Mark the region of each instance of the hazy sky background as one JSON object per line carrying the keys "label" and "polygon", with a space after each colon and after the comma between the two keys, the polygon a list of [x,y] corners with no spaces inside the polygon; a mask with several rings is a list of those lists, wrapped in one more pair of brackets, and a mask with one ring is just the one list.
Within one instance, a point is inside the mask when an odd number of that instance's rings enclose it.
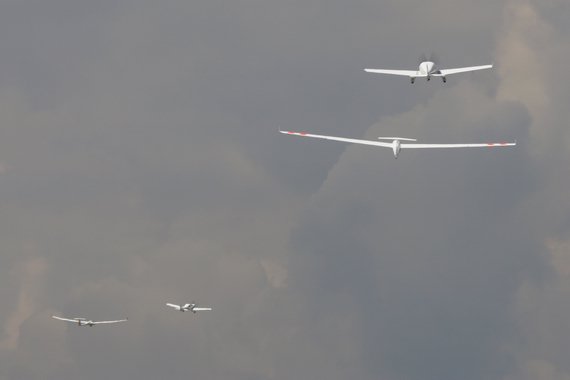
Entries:
{"label": "hazy sky background", "polygon": [[[570,380],[570,156],[568,63],[570,59],[570,3],[566,0],[407,1],[271,0],[146,1],[6,0],[0,4],[0,242],[0,380],[190,379],[233,380],[347,379],[418,380]],[[277,127],[358,138],[397,135],[427,142],[473,142],[518,139],[516,149],[405,152],[395,161],[390,150],[282,136]],[[444,68],[494,63],[495,70],[450,77],[446,84],[367,74],[363,67],[415,69],[420,55],[434,53]],[[82,329],[51,320],[51,314],[98,319],[131,318],[127,324]],[[168,311],[164,302],[194,302],[215,308],[212,313],[196,315]]]}

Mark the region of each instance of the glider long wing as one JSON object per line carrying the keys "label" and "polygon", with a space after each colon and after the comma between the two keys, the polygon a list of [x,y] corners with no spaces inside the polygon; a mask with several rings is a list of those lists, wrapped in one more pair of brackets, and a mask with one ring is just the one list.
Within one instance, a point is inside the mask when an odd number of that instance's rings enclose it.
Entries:
{"label": "glider long wing", "polygon": [[[403,143],[399,146],[403,149],[419,149],[442,148],[454,148],[477,147],[498,147],[515,146],[517,142],[500,142],[498,143],[482,143],[460,144],[429,144],[407,143]],[[392,148],[394,144],[385,142],[337,137],[311,134],[302,132],[280,131],[281,133],[285,134],[331,140],[336,141],[384,147]]]}
{"label": "glider long wing", "polygon": [[213,308],[205,307],[196,307],[192,309],[194,310],[192,311],[211,311],[212,309]]}
{"label": "glider long wing", "polygon": [[517,142],[501,142],[497,143],[479,143],[457,144],[412,144],[402,143],[401,146],[402,149],[419,149],[442,148],[454,148],[477,147],[498,147],[515,146]]}
{"label": "glider long wing", "polygon": [[128,321],[128,318],[119,320],[103,321],[94,321],[93,324],[110,324],[123,322]]}
{"label": "glider long wing", "polygon": [[364,71],[371,73],[383,74],[396,75],[402,76],[413,77],[418,76],[418,72],[414,70],[397,70],[377,69],[365,68]]}
{"label": "glider long wing", "polygon": [[[444,69],[440,70],[441,74],[439,75],[443,76],[460,73],[475,71],[487,69],[489,69],[493,67],[493,65],[480,65],[482,66],[477,66],[458,68],[448,69]],[[436,74],[435,74],[434,76],[440,76]]]}
{"label": "glider long wing", "polygon": [[300,136],[331,140],[336,141],[361,144],[375,146],[388,147],[392,147],[392,144],[390,143],[378,141],[365,140],[339,137],[311,134],[302,132],[282,131],[280,130],[279,132],[284,134]]}
{"label": "glider long wing", "polygon": [[78,320],[69,319],[65,318],[58,317],[56,316],[52,316],[52,318],[63,321],[75,323],[78,323]]}

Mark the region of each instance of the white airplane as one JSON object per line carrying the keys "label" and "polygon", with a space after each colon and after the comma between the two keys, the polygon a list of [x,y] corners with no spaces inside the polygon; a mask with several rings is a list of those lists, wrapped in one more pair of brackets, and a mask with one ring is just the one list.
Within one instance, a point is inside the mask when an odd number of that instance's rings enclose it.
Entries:
{"label": "white airplane", "polygon": [[510,143],[505,142],[491,143],[452,144],[429,144],[407,143],[402,143],[402,141],[418,141],[415,139],[396,137],[379,137],[380,140],[392,140],[392,142],[377,141],[356,139],[338,137],[312,134],[302,132],[280,131],[279,132],[284,134],[323,139],[344,142],[391,148],[396,159],[397,158],[401,149],[418,149],[441,148],[453,148],[476,147],[500,147],[515,146],[517,141]]}
{"label": "white airplane", "polygon": [[211,311],[212,309],[213,308],[205,307],[197,307],[196,303],[188,303],[183,305],[179,305],[170,303],[166,303],[166,305],[175,309],[182,312],[190,311],[194,313],[198,312],[199,311]]}
{"label": "white airplane", "polygon": [[105,321],[94,321],[83,318],[75,318],[71,319],[63,318],[55,316],[52,316],[52,318],[63,321],[75,323],[79,326],[89,326],[91,327],[95,325],[102,324],[111,324],[123,322],[128,321],[128,318],[119,320]]}
{"label": "white airplane", "polygon": [[436,63],[432,61],[422,61],[419,65],[418,70],[397,70],[375,69],[365,68],[364,71],[371,73],[387,74],[405,76],[409,77],[412,84],[415,82],[415,78],[421,77],[421,78],[425,77],[429,82],[432,77],[441,77],[443,82],[446,83],[446,76],[448,75],[493,68],[493,64],[486,65],[467,67],[447,69],[438,69]]}

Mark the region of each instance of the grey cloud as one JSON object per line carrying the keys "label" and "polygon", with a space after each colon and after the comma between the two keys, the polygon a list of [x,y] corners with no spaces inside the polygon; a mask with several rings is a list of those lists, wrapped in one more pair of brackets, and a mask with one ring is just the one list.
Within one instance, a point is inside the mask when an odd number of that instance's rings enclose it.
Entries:
{"label": "grey cloud", "polygon": [[[562,378],[568,372],[563,362],[566,291],[567,208],[566,86],[555,74],[567,57],[565,23],[559,19],[564,2],[418,2],[262,1],[132,1],[87,3],[59,1],[7,2],[1,6],[0,112],[3,116],[3,135],[0,141],[0,237],[3,251],[0,262],[0,326],[18,326],[18,343],[0,350],[0,378],[20,379],[179,378],[231,379],[349,378],[424,379],[529,377]],[[387,151],[287,138],[276,133],[277,126],[355,137],[397,133],[427,141],[519,139],[518,149],[486,152],[405,152],[396,162]],[[437,53],[444,66],[497,62],[498,71],[454,78],[445,86],[436,82],[411,86],[405,81],[368,75],[360,70],[366,66],[413,66],[421,53]],[[54,313],[102,318],[129,315],[129,323],[108,329],[68,327],[50,319]],[[211,303],[214,313],[196,316],[166,311],[164,301]],[[45,270],[30,285],[18,275],[25,262],[45,262]],[[18,307],[18,298],[28,289],[33,307]],[[536,81],[524,74],[544,66]],[[537,94],[544,94],[548,102],[536,105]],[[520,48],[528,60],[519,61]]]}

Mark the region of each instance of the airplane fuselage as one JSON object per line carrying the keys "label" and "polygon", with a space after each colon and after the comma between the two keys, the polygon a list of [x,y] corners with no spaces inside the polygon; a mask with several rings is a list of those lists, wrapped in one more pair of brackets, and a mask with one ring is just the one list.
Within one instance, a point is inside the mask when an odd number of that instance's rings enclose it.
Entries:
{"label": "airplane fuselage", "polygon": [[436,71],[435,67],[435,63],[430,61],[423,61],[425,62],[421,62],[418,69],[418,73],[422,76],[428,76]]}
{"label": "airplane fuselage", "polygon": [[190,311],[194,313],[196,313],[197,312],[193,309],[196,307],[196,304],[188,304],[184,305],[181,305],[180,307],[180,311],[183,312]]}
{"label": "airplane fuselage", "polygon": [[415,81],[415,78],[420,77],[425,77],[427,81],[431,81],[430,80],[432,76],[441,76],[443,82],[446,83],[446,78],[436,66],[434,62],[430,61],[422,61],[419,66],[416,75],[410,76],[411,81],[412,85]]}
{"label": "airplane fuselage", "polygon": [[434,75],[441,76],[444,83],[446,82],[446,80],[445,76],[441,75],[441,71],[437,68],[434,62],[430,61],[425,61],[421,63],[420,64],[418,70],[418,77],[425,77],[427,81],[430,81],[432,75]]}

